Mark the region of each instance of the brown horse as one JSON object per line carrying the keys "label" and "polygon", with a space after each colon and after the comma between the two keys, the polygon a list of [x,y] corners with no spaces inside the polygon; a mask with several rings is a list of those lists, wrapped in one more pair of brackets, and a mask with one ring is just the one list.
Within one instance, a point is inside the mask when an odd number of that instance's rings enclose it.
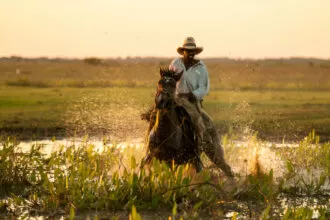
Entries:
{"label": "brown horse", "polygon": [[160,68],[160,74],[161,78],[158,83],[157,93],[155,99],[155,109],[156,119],[154,124],[151,120],[152,126],[147,140],[148,151],[147,155],[141,164],[141,167],[150,162],[153,157],[171,164],[173,160],[177,164],[193,163],[197,171],[202,171],[202,165],[198,151],[195,133],[188,114],[183,107],[177,105],[175,101],[176,82],[180,79],[181,74],[177,74],[167,68]]}

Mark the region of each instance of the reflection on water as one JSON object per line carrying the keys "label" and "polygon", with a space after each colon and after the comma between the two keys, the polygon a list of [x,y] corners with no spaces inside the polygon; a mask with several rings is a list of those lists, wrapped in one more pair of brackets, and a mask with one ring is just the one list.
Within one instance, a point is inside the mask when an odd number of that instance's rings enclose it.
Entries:
{"label": "reflection on water", "polygon": [[235,145],[230,147],[226,152],[226,156],[234,171],[244,176],[254,172],[256,168],[255,165],[258,163],[262,172],[267,173],[272,169],[275,179],[281,177],[285,168],[285,163],[282,158],[278,156],[278,155],[274,149],[268,147],[267,145],[251,146],[247,143],[240,142]]}
{"label": "reflection on water", "polygon": [[[226,159],[236,174],[240,174],[241,176],[245,176],[253,172],[255,168],[256,160],[258,160],[262,172],[268,173],[272,169],[275,180],[281,177],[286,168],[285,162],[277,151],[279,149],[296,147],[299,145],[288,143],[287,144],[281,143],[257,142],[245,141],[236,141],[224,145]],[[42,146],[40,150],[45,156],[49,156],[53,152],[59,150],[62,146],[66,147],[73,146],[86,146],[93,145],[96,152],[102,152],[105,146],[116,147],[123,150],[128,147],[144,150],[144,138],[137,138],[127,141],[123,141],[115,143],[111,143],[106,140],[95,139],[91,140],[87,140],[82,138],[78,139],[74,139],[51,140],[25,141],[19,142],[18,148],[25,152],[29,151],[33,145],[37,145]]]}
{"label": "reflection on water", "polygon": [[313,209],[313,219],[314,219],[318,218],[320,214],[318,210],[319,209],[326,209],[326,210],[330,208],[329,206],[330,202],[330,198],[322,197],[315,198],[311,197],[303,196],[305,197],[286,197],[288,196],[282,194],[278,198],[280,202],[280,207],[283,211],[284,212],[288,209],[293,206],[297,208],[305,208],[305,207]]}
{"label": "reflection on water", "polygon": [[[291,147],[296,147],[296,144],[270,143],[258,143],[257,145],[248,141],[244,142],[237,142],[231,143],[230,146],[224,146],[226,153],[226,158],[233,169],[235,173],[245,176],[253,172],[256,158],[258,158],[259,162],[262,166],[262,171],[268,172],[273,169],[275,178],[281,177],[285,168],[285,164],[281,157],[280,158],[276,152],[276,148]],[[19,143],[18,148],[25,152],[29,151],[32,145],[37,145],[42,146],[41,152],[47,156],[48,156],[53,152],[59,150],[61,146],[68,147],[73,145],[78,146],[84,146],[93,145],[95,150],[98,152],[102,152],[104,146],[116,146],[117,148],[124,149],[128,147],[144,150],[144,142],[143,137],[139,139],[132,139],[129,141],[114,143],[110,143],[106,140],[102,140],[96,139],[92,140],[80,139],[47,140],[29,141],[23,141]]]}
{"label": "reflection on water", "polygon": [[52,140],[48,140],[44,139],[46,140],[30,141],[23,141],[19,143],[18,148],[24,152],[28,152],[31,148],[34,145],[38,145],[43,147],[39,150],[46,156],[50,156],[51,153],[56,151],[59,150],[62,146],[66,147],[73,146],[85,146],[92,145],[94,146],[94,150],[98,152],[102,152],[104,148],[104,146],[111,146],[109,147],[115,146],[120,149],[124,149],[128,147],[140,149],[142,149],[144,145],[142,139],[133,139],[130,141],[114,143],[110,143],[106,140],[94,140],[74,139]]}
{"label": "reflection on water", "polygon": [[[299,147],[299,145],[295,143],[275,143],[255,141],[254,139],[248,139],[245,141],[233,141],[223,144],[225,151],[225,158],[232,167],[233,171],[241,176],[245,176],[254,172],[257,164],[263,173],[267,173],[272,170],[275,181],[284,175],[283,174],[286,170],[286,162],[282,156],[286,149]],[[77,146],[86,146],[93,145],[96,152],[102,152],[105,146],[116,147],[123,150],[126,148],[134,148],[142,152],[144,151],[144,138],[139,138],[131,139],[127,141],[110,142],[106,139],[102,140],[98,139],[89,140],[82,138],[77,138],[73,139],[51,140],[48,139],[35,141],[23,141],[19,143],[18,148],[25,152],[29,151],[33,144],[41,146],[41,152],[48,156],[53,152],[58,150],[62,147]],[[315,170],[313,173],[314,177],[320,175],[321,171]],[[306,177],[307,179],[309,174],[306,171]],[[329,190],[330,187],[326,186]]]}

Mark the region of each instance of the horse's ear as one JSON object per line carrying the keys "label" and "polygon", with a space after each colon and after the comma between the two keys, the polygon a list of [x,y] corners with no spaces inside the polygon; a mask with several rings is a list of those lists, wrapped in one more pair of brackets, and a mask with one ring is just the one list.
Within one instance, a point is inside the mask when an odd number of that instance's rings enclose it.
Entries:
{"label": "horse's ear", "polygon": [[167,69],[164,67],[160,67],[160,76],[163,77],[164,77],[165,73],[166,75]]}
{"label": "horse's ear", "polygon": [[160,76],[163,77],[163,68],[161,66],[159,72],[160,70]]}
{"label": "horse's ear", "polygon": [[181,72],[177,73],[173,73],[173,78],[177,81],[179,81],[181,77],[183,74],[183,69]]}

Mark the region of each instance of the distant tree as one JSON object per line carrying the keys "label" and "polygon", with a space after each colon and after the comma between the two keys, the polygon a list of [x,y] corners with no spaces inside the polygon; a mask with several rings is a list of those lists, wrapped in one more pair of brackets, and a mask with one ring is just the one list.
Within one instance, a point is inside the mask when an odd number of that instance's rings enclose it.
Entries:
{"label": "distant tree", "polygon": [[86,64],[93,65],[98,65],[102,64],[102,60],[98,58],[92,57],[88,58],[85,58],[84,61]]}
{"label": "distant tree", "polygon": [[314,62],[313,61],[309,61],[309,65],[310,67],[314,67]]}
{"label": "distant tree", "polygon": [[22,57],[18,56],[11,56],[10,59],[14,61],[23,61],[24,59]]}

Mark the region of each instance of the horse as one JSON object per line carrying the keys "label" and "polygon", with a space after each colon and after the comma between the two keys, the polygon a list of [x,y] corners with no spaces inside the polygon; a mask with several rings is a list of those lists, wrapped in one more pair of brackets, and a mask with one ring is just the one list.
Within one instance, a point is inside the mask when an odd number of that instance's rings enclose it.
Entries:
{"label": "horse", "polygon": [[[146,156],[141,163],[141,167],[151,162],[151,159],[154,157],[169,164],[173,162],[178,165],[182,164],[191,163],[195,168],[197,172],[202,171],[202,164],[198,150],[197,142],[197,138],[189,116],[185,109],[181,106],[177,105],[175,101],[176,84],[182,74],[177,74],[167,68],[160,68],[160,80],[158,81],[157,92],[155,98],[155,112],[156,118],[153,126],[149,129],[147,141],[147,149],[148,151]],[[150,123],[154,123],[151,120]]]}

